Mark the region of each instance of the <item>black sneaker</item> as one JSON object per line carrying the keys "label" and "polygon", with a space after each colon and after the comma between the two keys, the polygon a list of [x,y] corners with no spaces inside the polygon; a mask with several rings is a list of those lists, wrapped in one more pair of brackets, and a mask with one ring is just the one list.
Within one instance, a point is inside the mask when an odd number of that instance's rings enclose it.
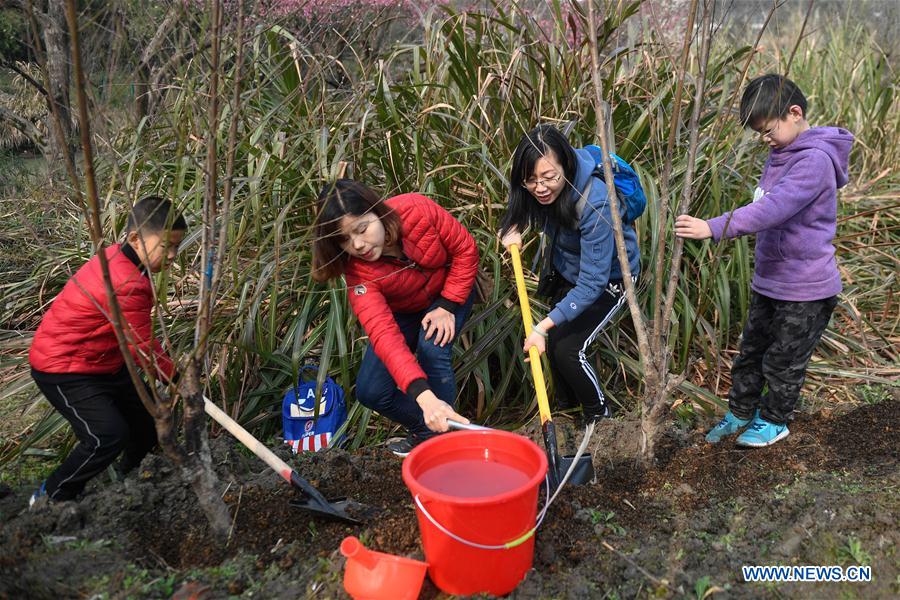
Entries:
{"label": "black sneaker", "polygon": [[408,436],[405,438],[393,438],[389,440],[386,445],[387,449],[395,455],[401,457],[407,456],[412,450],[414,446],[412,436]]}
{"label": "black sneaker", "polygon": [[386,445],[388,449],[394,454],[401,457],[407,456],[412,450],[420,444],[438,435],[437,433],[430,432],[419,434],[409,434],[404,438],[393,438],[389,439]]}
{"label": "black sneaker", "polygon": [[600,407],[589,409],[585,408],[582,417],[582,427],[585,428],[592,423],[597,424],[600,420],[611,417],[612,413],[608,405],[604,405]]}

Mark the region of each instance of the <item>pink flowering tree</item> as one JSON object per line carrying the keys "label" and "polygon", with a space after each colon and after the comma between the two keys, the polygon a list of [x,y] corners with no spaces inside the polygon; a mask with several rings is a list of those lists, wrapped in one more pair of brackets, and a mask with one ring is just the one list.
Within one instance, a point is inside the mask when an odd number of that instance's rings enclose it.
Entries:
{"label": "pink flowering tree", "polygon": [[331,20],[338,20],[343,21],[388,11],[406,12],[410,9],[417,10],[422,8],[431,3],[408,0],[270,0],[268,9],[272,14],[280,16],[298,16],[310,21]]}

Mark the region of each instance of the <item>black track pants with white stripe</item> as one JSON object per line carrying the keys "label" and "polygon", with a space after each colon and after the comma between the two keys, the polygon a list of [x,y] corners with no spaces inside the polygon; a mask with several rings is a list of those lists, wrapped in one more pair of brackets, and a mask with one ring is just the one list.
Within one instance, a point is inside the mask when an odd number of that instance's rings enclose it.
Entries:
{"label": "black track pants with white stripe", "polygon": [[548,333],[547,348],[558,406],[562,408],[572,408],[581,405],[585,414],[603,414],[607,408],[606,399],[591,360],[590,346],[602,330],[625,304],[624,287],[622,281],[610,281],[600,298],[572,321],[568,321],[550,329]]}
{"label": "black track pants with white stripe", "polygon": [[46,491],[52,500],[72,500],[83,490],[88,481],[112,464],[120,453],[124,456],[119,466],[120,472],[126,472],[137,466],[141,460],[157,443],[154,421],[143,406],[125,368],[114,375],[100,375],[50,374],[32,370],[32,376],[47,399],[71,425],[79,442],[64,461],[45,481]]}

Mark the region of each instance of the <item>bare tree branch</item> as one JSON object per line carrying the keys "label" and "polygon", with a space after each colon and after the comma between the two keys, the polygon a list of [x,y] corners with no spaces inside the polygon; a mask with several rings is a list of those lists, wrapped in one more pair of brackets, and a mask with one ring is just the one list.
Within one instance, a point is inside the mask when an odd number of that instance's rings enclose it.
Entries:
{"label": "bare tree branch", "polygon": [[[52,129],[69,178],[75,190],[81,190],[68,138],[70,113],[68,106],[60,108],[54,94],[48,93],[45,97],[51,116]],[[44,19],[49,17],[44,13],[35,13],[32,0],[27,0],[26,14],[30,25],[35,45],[35,54],[40,70],[44,77],[44,87],[48,90],[52,89],[49,68],[40,47],[41,34],[36,14],[41,14]],[[86,205],[81,201],[80,203],[87,217]],[[64,85],[68,86],[68,79]]]}
{"label": "bare tree branch", "polygon": [[27,119],[0,105],[0,120],[7,120],[32,142],[39,146],[43,144],[44,135],[31,120]]}
{"label": "bare tree branch", "polygon": [[783,75],[787,77],[799,46],[804,37],[804,34],[808,23],[815,0],[809,0],[806,13],[799,33],[788,59]]}
{"label": "bare tree branch", "polygon": [[202,231],[202,270],[200,296],[201,307],[195,328],[195,346],[182,373],[185,380],[182,386],[184,432],[186,451],[192,458],[192,468],[185,473],[190,476],[196,493],[213,529],[222,536],[227,535],[230,519],[227,508],[219,497],[209,449],[207,423],[201,379],[201,364],[205,364],[207,339],[209,327],[209,292],[210,284],[206,269],[211,266],[209,253],[214,242],[217,199],[217,143],[219,112],[220,49],[223,16],[221,0],[212,0],[212,37],[211,76],[208,112],[209,116],[207,146],[206,182]]}
{"label": "bare tree branch", "polygon": [[[72,63],[76,79],[75,89],[78,103],[82,149],[83,153],[90,229],[100,264],[111,315],[110,321],[121,353],[135,389],[146,409],[154,418],[160,443],[167,456],[181,468],[183,474],[192,486],[213,530],[223,536],[227,535],[231,520],[227,508],[218,493],[216,476],[212,468],[206,434],[205,415],[196,362],[192,362],[182,374],[186,388],[192,391],[185,399],[185,411],[186,449],[177,444],[173,402],[156,400],[155,393],[151,394],[141,380],[136,363],[129,349],[129,341],[125,332],[130,329],[124,318],[114,289],[106,256],[100,219],[101,207],[94,172],[90,122],[88,116],[85,78],[81,62],[76,0],[66,0],[66,17],[70,31]],[[151,360],[144,361],[141,356],[141,365],[147,373],[155,370]],[[83,202],[76,175],[74,179],[76,193]],[[201,404],[199,417],[196,406],[198,397]],[[214,20],[219,19],[218,11],[214,11]],[[221,8],[217,1],[215,7]]]}
{"label": "bare tree branch", "polygon": [[201,359],[205,356],[211,313],[211,303],[213,299],[211,295],[213,268],[213,250],[216,246],[216,218],[218,211],[218,142],[217,138],[220,114],[219,103],[221,15],[219,2],[214,0],[212,15],[213,22],[211,44],[211,75],[209,89],[207,152],[205,174],[206,182],[204,195],[201,266],[202,270],[199,293],[199,313],[196,324],[194,358]]}
{"label": "bare tree branch", "polygon": [[[730,100],[725,110],[720,111],[712,128],[713,132],[721,127],[724,120],[731,117],[740,92],[743,88],[751,65],[755,57],[761,40],[776,10],[782,6],[786,0],[773,0],[772,6],[767,15],[758,33],[742,70],[740,78],[735,84]],[[691,324],[691,329],[695,329],[698,321],[705,312],[707,307],[712,300],[712,295],[707,293],[705,286],[700,292],[699,296],[700,300],[699,305],[695,311]],[[723,239],[716,247],[708,267],[709,272],[716,272],[725,246]],[[713,285],[711,280],[709,285]]]}
{"label": "bare tree branch", "polygon": [[657,236],[658,244],[654,271],[657,275],[654,288],[653,331],[651,339],[654,355],[666,349],[661,340],[663,333],[661,325],[662,317],[663,295],[662,273],[664,273],[664,260],[666,248],[664,242],[667,233],[670,189],[669,188],[675,142],[677,138],[684,84],[688,69],[690,51],[698,0],[692,0],[688,13],[688,20],[685,30],[677,85],[674,99],[663,169],[660,180],[660,199],[658,232]]}
{"label": "bare tree branch", "polygon": [[758,33],[741,73],[741,79],[735,84],[734,91],[731,97],[726,111],[721,112],[718,117],[716,127],[720,124],[723,119],[729,116],[735,105],[746,80],[749,69],[756,55],[761,40],[775,12],[786,0],[773,0],[772,8],[769,11]]}
{"label": "bare tree branch", "polygon": [[[693,196],[693,179],[699,140],[699,124],[706,87],[706,77],[710,51],[713,21],[712,16],[714,9],[712,0],[705,0],[704,5],[704,18],[701,35],[701,46],[698,59],[699,63],[699,75],[695,90],[694,104],[689,126],[690,134],[687,165],[683,183],[681,200],[676,214],[685,214]],[[670,318],[677,291],[677,286],[680,276],[681,259],[683,251],[684,238],[676,237],[672,251],[667,288],[660,331],[663,337],[662,348],[668,348],[668,342]]]}
{"label": "bare tree branch", "polygon": [[[112,319],[111,324],[121,352],[135,388],[145,407],[151,415],[157,415],[156,404],[141,381],[134,358],[130,352],[125,332],[128,328],[112,284],[107,258],[104,251],[105,247],[100,219],[101,209],[93,164],[93,152],[91,140],[91,132],[84,89],[85,81],[81,63],[79,37],[75,0],[66,0],[66,14],[70,35],[72,64],[75,72],[76,82],[75,88],[78,102],[82,150],[84,158],[84,169],[87,188],[87,209],[92,239],[100,264]],[[77,175],[74,182],[76,193],[80,202],[84,202]]]}
{"label": "bare tree branch", "polygon": [[242,72],[244,60],[244,8],[243,3],[239,3],[239,7],[236,40],[238,47],[235,69],[234,86],[230,116],[231,120],[229,128],[225,176],[220,224],[218,235],[218,245],[213,266],[210,294],[213,300],[216,296],[221,278],[222,266],[225,256],[228,229],[230,221],[230,211],[233,192],[233,184],[237,144],[237,136],[241,110],[241,96]]}
{"label": "bare tree branch", "polygon": [[49,94],[46,89],[41,83],[37,81],[29,74],[16,65],[14,61],[2,60],[0,63],[0,67],[3,67],[12,70],[24,79],[30,84],[37,89],[40,94],[47,97]]}
{"label": "bare tree branch", "polygon": [[[648,382],[648,387],[655,384],[658,375],[654,367],[644,319],[637,299],[624,238],[623,227],[615,185],[608,185],[607,189],[613,225],[615,244],[619,262],[622,272],[627,301],[638,340],[639,351],[645,377],[653,381]],[[597,133],[601,142],[603,167],[606,182],[614,181],[610,157],[610,140],[608,139],[606,119],[603,108],[602,90],[596,27],[594,15],[594,0],[588,0],[587,5],[588,11],[589,40]]]}

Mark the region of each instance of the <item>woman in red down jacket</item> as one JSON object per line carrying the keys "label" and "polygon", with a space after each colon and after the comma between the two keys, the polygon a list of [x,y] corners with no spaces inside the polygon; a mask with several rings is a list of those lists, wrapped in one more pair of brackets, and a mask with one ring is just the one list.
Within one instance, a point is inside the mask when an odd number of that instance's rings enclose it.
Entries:
{"label": "woman in red down jacket", "polygon": [[341,179],[325,187],[320,195],[312,273],[319,282],[345,275],[350,304],[370,339],[357,377],[356,397],[363,405],[405,426],[409,436],[388,444],[396,455],[404,456],[418,443],[448,428],[448,419],[469,423],[452,409],[457,391],[451,360],[452,344],[471,310],[478,259],[477,247],[470,233],[445,210],[423,195],[410,193],[383,200],[370,189],[353,180]]}

